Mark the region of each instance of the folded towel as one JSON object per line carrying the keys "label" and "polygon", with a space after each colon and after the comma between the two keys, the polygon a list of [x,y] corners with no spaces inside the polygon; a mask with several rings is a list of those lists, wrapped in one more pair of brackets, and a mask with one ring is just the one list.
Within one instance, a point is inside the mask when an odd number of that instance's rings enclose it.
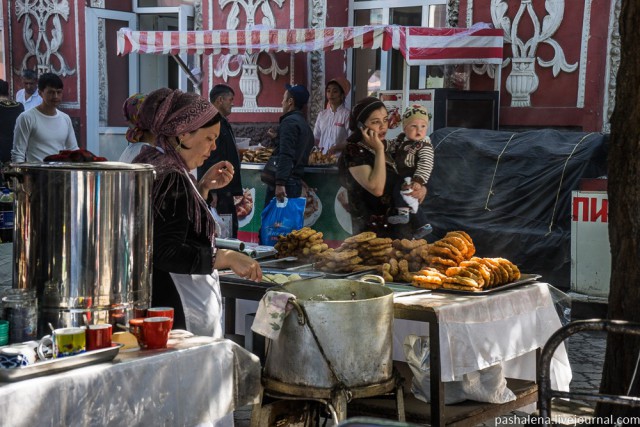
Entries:
{"label": "folded towel", "polygon": [[290,299],[296,300],[295,295],[285,292],[267,291],[260,301],[252,327],[252,331],[263,336],[270,339],[275,340],[279,337],[284,320],[293,307],[289,302]]}

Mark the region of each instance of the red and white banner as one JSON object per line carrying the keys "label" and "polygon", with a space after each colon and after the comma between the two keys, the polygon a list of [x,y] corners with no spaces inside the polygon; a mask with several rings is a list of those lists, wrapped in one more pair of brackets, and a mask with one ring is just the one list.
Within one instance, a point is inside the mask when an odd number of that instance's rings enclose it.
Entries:
{"label": "red and white banner", "polygon": [[418,65],[472,63],[500,64],[502,60],[503,31],[494,29],[485,24],[478,24],[468,29],[389,26],[334,27],[315,29],[277,29],[174,31],[136,31],[126,28],[119,29],[117,44],[119,55],[134,53],[169,54],[233,54],[259,52],[307,52],[321,50],[342,50],[352,48],[382,49],[387,51],[391,48],[400,50],[409,65]]}
{"label": "red and white banner", "polygon": [[307,52],[321,50],[341,50],[351,48],[368,48],[372,49],[383,48],[387,51],[391,46],[384,47],[383,43],[386,36],[385,26],[344,27],[313,29],[267,29],[233,30],[171,31],[133,31],[125,27],[118,31],[118,55],[133,53],[173,54],[231,54],[259,52]]}
{"label": "red and white banner", "polygon": [[464,64],[463,63],[501,64],[503,60],[503,30],[494,29],[485,24],[477,24],[470,28],[438,28],[387,26],[392,38],[392,48],[400,50],[408,65]]}

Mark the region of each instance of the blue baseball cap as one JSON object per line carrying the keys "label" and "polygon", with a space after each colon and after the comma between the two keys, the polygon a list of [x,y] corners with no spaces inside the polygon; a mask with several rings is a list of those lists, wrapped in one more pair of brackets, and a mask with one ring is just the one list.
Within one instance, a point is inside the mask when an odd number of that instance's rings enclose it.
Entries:
{"label": "blue baseball cap", "polygon": [[297,108],[301,108],[306,105],[309,99],[310,95],[308,91],[305,86],[298,84],[291,85],[286,83],[285,87],[286,89],[294,100],[294,102]]}

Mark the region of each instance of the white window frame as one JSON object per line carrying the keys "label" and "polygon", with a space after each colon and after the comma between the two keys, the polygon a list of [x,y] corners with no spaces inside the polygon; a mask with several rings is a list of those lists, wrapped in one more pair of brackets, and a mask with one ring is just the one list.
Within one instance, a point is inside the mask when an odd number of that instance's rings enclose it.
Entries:
{"label": "white window frame", "polygon": [[[87,90],[86,94],[87,140],[87,150],[99,155],[100,135],[109,133],[124,134],[127,127],[105,127],[99,126],[99,110],[98,93],[95,89],[100,85],[98,72],[88,71],[86,77],[86,84]],[[126,21],[131,29],[135,30],[137,23],[134,13],[97,8],[85,8],[85,28],[93,28],[95,30],[86,32],[86,58],[87,64],[99,64],[97,48],[99,44],[97,27],[99,19]],[[136,55],[128,55],[129,71],[129,93],[138,93],[138,61]],[[91,66],[87,65],[87,71]]]}
{"label": "white window frame", "polygon": [[[353,27],[355,11],[360,10],[382,9],[382,14],[383,24],[389,24],[390,9],[406,7],[414,7],[418,6],[422,7],[422,13],[421,26],[425,27],[429,27],[429,12],[430,6],[437,5],[447,5],[447,0],[379,0],[359,1],[353,0],[349,0],[349,18],[348,25]],[[380,90],[388,90],[388,73],[390,57],[390,51],[381,51],[380,64]],[[426,89],[426,79],[427,71],[426,66],[419,66],[419,89]],[[352,77],[353,67],[353,53],[347,58],[347,75]],[[405,69],[405,73],[408,73],[408,65]]]}
{"label": "white window frame", "polygon": [[[138,0],[134,0],[134,4],[133,11],[138,15],[176,15],[178,22],[178,31],[185,31],[190,30],[188,27],[188,22],[189,18],[194,18],[194,6],[184,5],[169,7],[138,7]],[[188,76],[182,68],[178,66],[178,89],[186,92],[188,89]],[[180,54],[179,56],[185,64],[187,62],[187,54]],[[168,60],[174,61],[168,54],[167,56]]]}

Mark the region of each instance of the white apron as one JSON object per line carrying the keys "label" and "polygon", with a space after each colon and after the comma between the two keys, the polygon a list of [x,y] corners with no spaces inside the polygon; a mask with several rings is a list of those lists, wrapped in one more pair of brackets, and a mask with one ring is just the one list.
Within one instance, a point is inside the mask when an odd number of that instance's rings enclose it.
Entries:
{"label": "white apron", "polygon": [[[181,299],[185,316],[186,328],[191,333],[201,336],[211,336],[215,338],[224,338],[222,327],[222,297],[219,282],[218,271],[214,270],[211,274],[182,274],[170,273]],[[189,179],[190,183],[198,196],[201,195],[193,182]],[[216,234],[219,234],[219,225],[216,221]]]}
{"label": "white apron", "polygon": [[223,338],[222,323],[222,300],[217,269],[212,274],[208,275],[188,274],[182,274],[170,273],[181,299],[186,321],[186,329],[196,335],[203,336],[211,336],[215,338]]}

